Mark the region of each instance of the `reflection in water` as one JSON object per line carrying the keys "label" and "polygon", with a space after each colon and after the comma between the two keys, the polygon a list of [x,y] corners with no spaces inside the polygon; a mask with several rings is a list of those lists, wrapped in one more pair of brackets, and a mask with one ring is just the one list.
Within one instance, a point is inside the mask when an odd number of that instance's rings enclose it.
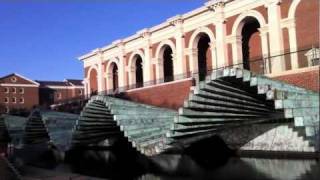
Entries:
{"label": "reflection in water", "polygon": [[[192,179],[214,179],[251,180],[249,179],[258,180],[318,180],[320,177],[320,163],[315,160],[299,160],[277,159],[267,159],[245,158],[233,158],[229,159],[228,163],[218,168],[212,169],[205,169],[195,164],[192,160],[187,157],[182,156],[178,157],[173,155],[171,159],[168,155],[167,157],[161,157],[161,161],[167,161],[167,163],[161,162],[160,163],[169,170],[169,173],[160,173],[146,174],[137,179],[142,180],[169,180]],[[177,160],[184,163],[176,162]]]}

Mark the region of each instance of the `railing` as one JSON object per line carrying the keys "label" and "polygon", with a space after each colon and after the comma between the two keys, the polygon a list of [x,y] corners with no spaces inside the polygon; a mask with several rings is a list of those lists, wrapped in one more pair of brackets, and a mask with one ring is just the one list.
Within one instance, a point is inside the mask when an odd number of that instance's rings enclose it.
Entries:
{"label": "railing", "polygon": [[[253,58],[247,61],[243,61],[242,63],[227,65],[222,67],[216,68],[211,68],[207,69],[207,73],[205,75],[209,74],[213,71],[226,68],[239,67],[247,69],[251,71],[256,74],[272,74],[277,65],[279,61],[284,61],[280,63],[282,63],[284,67],[283,67],[285,72],[294,68],[292,66],[293,62],[293,58],[297,58],[297,68],[302,68],[311,66],[315,66],[320,64],[320,52],[319,48],[308,48],[293,52],[288,52],[273,56],[269,56],[259,57]],[[104,95],[111,95],[118,94],[130,90],[144,87],[148,87],[169,82],[186,79],[189,78],[193,78],[197,81],[204,80],[205,77],[201,77],[202,75],[201,73],[189,71],[183,74],[177,74],[173,76],[169,76],[159,79],[143,82],[138,83],[120,87],[118,87],[115,89],[108,89],[102,92],[98,92],[97,94]]]}

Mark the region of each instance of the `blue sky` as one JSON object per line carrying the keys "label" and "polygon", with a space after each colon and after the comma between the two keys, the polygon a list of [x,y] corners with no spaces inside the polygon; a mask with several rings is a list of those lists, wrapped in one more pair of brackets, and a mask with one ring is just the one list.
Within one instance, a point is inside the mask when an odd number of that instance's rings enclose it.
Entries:
{"label": "blue sky", "polygon": [[83,78],[83,64],[76,58],[94,49],[104,46],[118,39],[126,37],[133,34],[138,30],[156,25],[175,15],[185,13],[202,5],[206,0],[0,0],[0,76],[15,72],[36,80],[62,80],[65,78]]}

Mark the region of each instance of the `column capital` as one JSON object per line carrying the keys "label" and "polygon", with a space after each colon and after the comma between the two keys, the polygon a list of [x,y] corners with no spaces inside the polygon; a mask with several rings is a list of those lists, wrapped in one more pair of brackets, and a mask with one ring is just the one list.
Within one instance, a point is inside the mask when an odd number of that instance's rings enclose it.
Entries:
{"label": "column capital", "polygon": [[260,33],[260,36],[267,35],[267,34],[269,31],[269,30],[268,26],[264,26],[260,28],[258,28],[258,29]]}
{"label": "column capital", "polygon": [[184,21],[183,16],[181,15],[177,15],[171,18],[167,19],[167,21],[170,25],[177,26],[182,25]]}
{"label": "column capital", "polygon": [[233,35],[229,35],[228,37],[227,35],[226,42],[229,43],[234,44],[234,43],[238,44],[236,43],[241,43],[242,41],[242,36],[236,36],[238,35],[231,36]]}
{"label": "column capital", "polygon": [[296,28],[296,22],[294,18],[288,18],[281,21],[281,27],[284,28],[285,27],[289,29],[294,28]]}
{"label": "column capital", "polygon": [[186,54],[190,56],[195,55],[199,54],[198,53],[198,49],[196,48],[186,48],[185,50]]}
{"label": "column capital", "polygon": [[208,9],[214,12],[216,12],[223,9],[225,6],[226,2],[228,2],[228,0],[211,0],[207,2],[206,1],[205,5]]}

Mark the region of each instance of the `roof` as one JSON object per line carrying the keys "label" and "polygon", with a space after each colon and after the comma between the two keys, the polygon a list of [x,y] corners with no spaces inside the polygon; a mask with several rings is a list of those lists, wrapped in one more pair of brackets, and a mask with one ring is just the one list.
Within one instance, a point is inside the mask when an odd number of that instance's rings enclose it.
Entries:
{"label": "roof", "polygon": [[69,83],[74,86],[83,86],[83,80],[71,79],[66,79],[65,81]]}
{"label": "roof", "polygon": [[37,79],[37,81],[40,85],[40,86],[44,87],[42,86],[70,86],[67,82],[61,81],[38,81]]}
{"label": "roof", "polygon": [[12,73],[5,76],[1,77],[0,78],[0,83],[1,81],[1,80],[7,78],[11,76],[15,76],[20,77],[20,78],[30,82],[31,83],[37,85],[39,85],[39,83],[28,78],[21,75],[17,73]]}

